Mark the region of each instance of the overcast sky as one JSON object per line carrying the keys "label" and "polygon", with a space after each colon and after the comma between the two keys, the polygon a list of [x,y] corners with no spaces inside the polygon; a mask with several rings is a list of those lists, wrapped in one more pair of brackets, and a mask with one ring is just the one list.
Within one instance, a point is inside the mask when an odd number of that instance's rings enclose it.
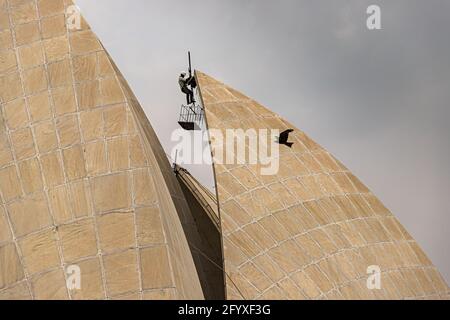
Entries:
{"label": "overcast sky", "polygon": [[[177,128],[179,108],[184,99],[178,89],[177,75],[186,65],[186,50],[192,50],[194,67],[234,87],[278,113],[306,132],[350,168],[394,213],[424,249],[450,284],[450,43],[450,1],[446,0],[351,0],[279,0],[196,0],[184,1],[158,0],[76,0],[82,12],[125,76],[142,104],[166,151],[170,153],[174,143],[170,139],[171,132]],[[370,31],[366,28],[366,9],[371,4],[380,5],[382,12],[382,30]],[[190,167],[206,185],[212,186],[208,168]]]}

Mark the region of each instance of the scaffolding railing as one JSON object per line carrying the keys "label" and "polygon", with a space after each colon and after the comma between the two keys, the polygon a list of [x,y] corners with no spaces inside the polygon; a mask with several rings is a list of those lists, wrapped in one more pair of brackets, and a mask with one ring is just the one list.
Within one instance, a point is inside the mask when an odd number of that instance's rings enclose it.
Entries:
{"label": "scaffolding railing", "polygon": [[199,105],[182,105],[181,107],[179,120],[178,123],[186,130],[201,130],[203,126],[203,122],[204,114],[203,108]]}

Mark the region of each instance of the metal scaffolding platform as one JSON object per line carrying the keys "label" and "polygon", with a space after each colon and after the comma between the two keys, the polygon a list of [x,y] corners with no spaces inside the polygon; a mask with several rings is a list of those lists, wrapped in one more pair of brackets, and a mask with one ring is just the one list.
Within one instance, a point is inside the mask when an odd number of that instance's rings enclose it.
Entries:
{"label": "metal scaffolding platform", "polygon": [[204,113],[202,107],[198,105],[182,105],[181,107],[179,120],[178,122],[183,129],[190,131],[198,130],[202,130],[203,124],[203,117]]}

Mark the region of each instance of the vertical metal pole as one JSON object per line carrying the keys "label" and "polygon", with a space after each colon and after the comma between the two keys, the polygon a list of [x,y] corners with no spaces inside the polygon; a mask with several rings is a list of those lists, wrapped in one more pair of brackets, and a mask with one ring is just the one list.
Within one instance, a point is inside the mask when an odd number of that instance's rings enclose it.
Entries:
{"label": "vertical metal pole", "polygon": [[173,166],[173,170],[176,175],[177,173],[177,158],[178,150],[177,148],[174,161]]}
{"label": "vertical metal pole", "polygon": [[189,50],[188,52],[189,68],[189,77],[192,77],[192,73],[191,60],[191,55]]}

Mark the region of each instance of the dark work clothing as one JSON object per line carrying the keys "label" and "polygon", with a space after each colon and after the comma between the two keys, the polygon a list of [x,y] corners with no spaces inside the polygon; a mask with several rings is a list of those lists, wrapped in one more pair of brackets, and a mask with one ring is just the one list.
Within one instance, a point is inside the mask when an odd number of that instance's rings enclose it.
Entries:
{"label": "dark work clothing", "polygon": [[181,88],[182,92],[186,94],[187,103],[188,105],[194,102],[194,95],[193,91],[188,88],[187,86],[184,86]]}
{"label": "dark work clothing", "polygon": [[186,94],[187,103],[188,105],[194,102],[194,92],[188,86],[192,84],[195,84],[195,78],[193,77],[184,78],[183,76],[180,76],[178,81],[180,86],[181,91]]}

